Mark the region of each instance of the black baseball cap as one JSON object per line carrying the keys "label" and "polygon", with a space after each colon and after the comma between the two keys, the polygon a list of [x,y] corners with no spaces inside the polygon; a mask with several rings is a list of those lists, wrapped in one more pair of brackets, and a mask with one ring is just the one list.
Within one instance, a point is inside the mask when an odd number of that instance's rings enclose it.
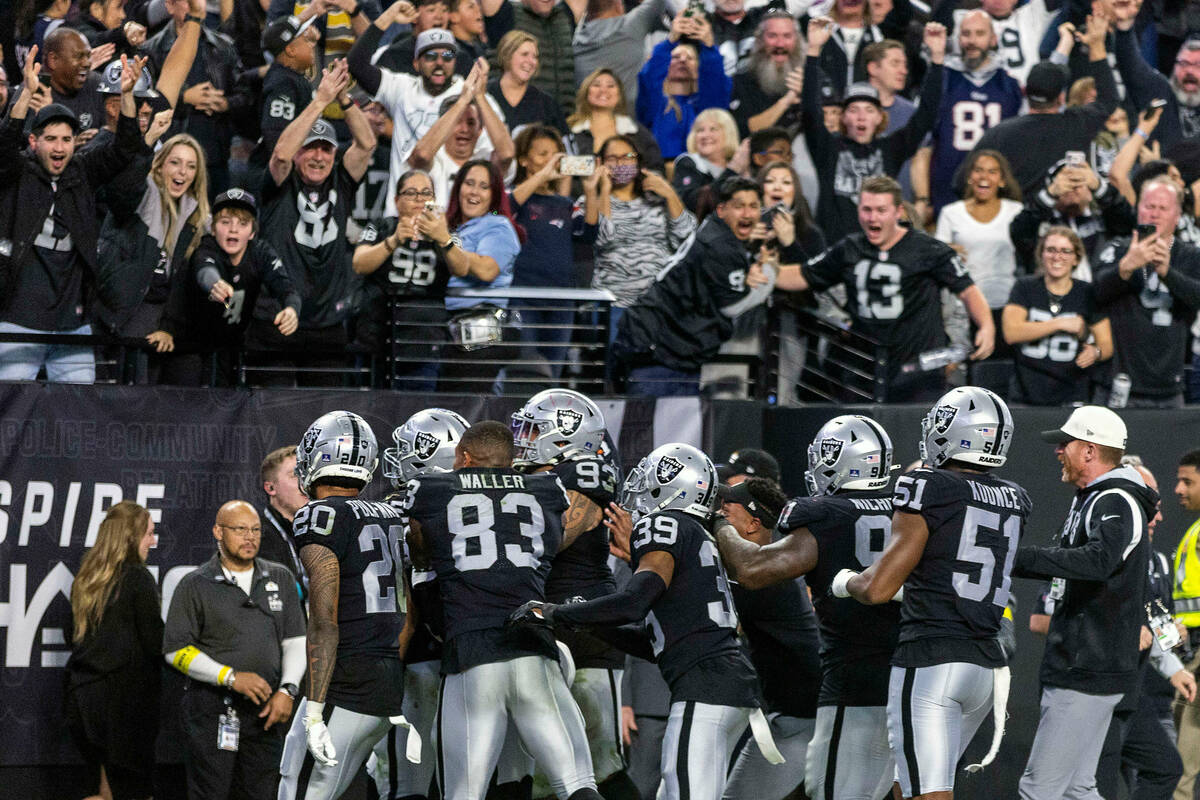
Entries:
{"label": "black baseball cap", "polygon": [[266,27],[262,34],[261,43],[263,49],[269,52],[273,56],[278,56],[291,43],[313,24],[316,19],[315,15],[302,23],[297,16],[287,16],[275,21]]}
{"label": "black baseball cap", "polygon": [[717,495],[722,502],[734,503],[743,506],[751,516],[756,518],[768,529],[773,529],[778,522],[783,506],[765,492],[756,492],[751,482],[745,482],[732,486],[722,484],[718,486]]}
{"label": "black baseball cap", "polygon": [[725,463],[717,465],[717,471],[719,480],[724,483],[733,477],[740,475],[765,478],[779,483],[781,473],[778,461],[769,453],[763,450],[754,448],[741,448],[730,455]]}
{"label": "black baseball cap", "polygon": [[1030,102],[1035,102],[1041,104],[1047,104],[1055,101],[1066,88],[1070,79],[1065,68],[1057,64],[1047,61],[1041,61],[1031,69],[1026,82],[1026,96]]}
{"label": "black baseball cap", "polygon": [[51,103],[38,111],[33,120],[31,129],[37,131],[52,122],[65,122],[71,127],[73,132],[77,134],[81,128],[76,114],[68,107],[59,103]]}
{"label": "black baseball cap", "polygon": [[257,205],[254,196],[249,192],[240,188],[231,188],[217,196],[212,205],[211,213],[215,216],[217,212],[226,207],[237,207],[248,211],[256,217],[257,213]]}
{"label": "black baseball cap", "polygon": [[872,103],[878,108],[882,109],[882,103],[878,90],[868,83],[855,83],[848,87],[841,103],[843,108],[856,101],[864,101]]}

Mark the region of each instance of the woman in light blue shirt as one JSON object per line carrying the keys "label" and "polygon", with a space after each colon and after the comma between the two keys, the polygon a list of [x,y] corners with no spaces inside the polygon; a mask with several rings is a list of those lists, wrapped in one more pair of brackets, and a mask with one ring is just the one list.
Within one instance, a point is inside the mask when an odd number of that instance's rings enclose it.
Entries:
{"label": "woman in light blue shirt", "polygon": [[[502,177],[490,160],[470,160],[461,168],[454,182],[445,218],[427,209],[418,221],[418,230],[432,241],[451,268],[450,289],[505,288],[512,284],[515,261],[521,247],[522,237],[512,218]],[[499,341],[510,339],[511,328],[500,324],[508,298],[468,298],[447,296],[446,305],[451,314],[451,342],[447,362],[442,367],[439,391],[489,392],[504,362],[515,355],[515,346]]]}

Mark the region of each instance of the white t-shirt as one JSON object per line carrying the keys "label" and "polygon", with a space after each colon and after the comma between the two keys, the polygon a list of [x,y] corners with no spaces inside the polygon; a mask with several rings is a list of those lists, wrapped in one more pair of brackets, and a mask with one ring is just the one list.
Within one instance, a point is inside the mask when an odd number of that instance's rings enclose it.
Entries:
{"label": "white t-shirt", "polygon": [[249,596],[253,585],[254,568],[252,565],[249,569],[242,571],[235,571],[226,567],[222,566],[223,573],[227,579],[235,583]]}
{"label": "white t-shirt", "polygon": [[1016,262],[1015,251],[1009,232],[1010,223],[1024,207],[1019,202],[1002,198],[1000,211],[992,221],[983,224],[971,216],[962,200],[945,206],[939,214],[935,234],[936,238],[948,244],[962,246],[966,251],[965,263],[972,279],[979,287],[991,309],[1003,308],[1015,281]]}
{"label": "white t-shirt", "polygon": [[[387,69],[381,69],[381,78],[376,100],[386,107],[393,120],[394,128],[391,144],[390,173],[386,192],[387,204],[386,215],[395,216],[394,196],[396,180],[409,169],[407,159],[419,139],[431,128],[438,118],[441,106],[444,101],[461,93],[464,82],[462,76],[454,75],[443,93],[434,96],[425,91],[422,80],[419,76],[397,73]],[[489,156],[493,148],[487,132],[483,131],[477,144],[477,152],[484,149]],[[490,94],[486,98],[503,121],[503,114]],[[439,203],[444,205],[439,192]]]}

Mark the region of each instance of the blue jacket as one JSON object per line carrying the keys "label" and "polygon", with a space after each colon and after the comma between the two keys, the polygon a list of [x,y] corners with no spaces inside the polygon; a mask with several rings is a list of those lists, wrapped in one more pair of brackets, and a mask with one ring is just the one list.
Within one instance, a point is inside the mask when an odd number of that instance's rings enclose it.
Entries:
{"label": "blue jacket", "polygon": [[728,108],[732,89],[732,81],[724,72],[722,56],[714,47],[700,46],[700,61],[696,93],[675,98],[683,115],[678,120],[674,110],[668,108],[668,99],[663,91],[663,83],[667,76],[671,53],[677,43],[665,40],[654,48],[650,57],[638,74],[639,86],[636,107],[636,116],[653,134],[661,149],[663,158],[670,161],[686,150],[685,142],[697,115],[707,108]]}

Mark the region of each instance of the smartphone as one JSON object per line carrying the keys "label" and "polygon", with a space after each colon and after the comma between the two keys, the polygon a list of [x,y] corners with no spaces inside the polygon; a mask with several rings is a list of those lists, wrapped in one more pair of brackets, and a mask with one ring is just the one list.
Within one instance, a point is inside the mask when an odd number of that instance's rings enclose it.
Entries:
{"label": "smartphone", "polygon": [[1071,167],[1080,167],[1085,165],[1086,161],[1085,154],[1081,151],[1067,151],[1065,157],[1067,165]]}
{"label": "smartphone", "polygon": [[435,200],[425,201],[424,210],[435,214],[439,213],[440,210]]}
{"label": "smartphone", "polygon": [[781,211],[787,210],[783,203],[777,203],[765,209],[761,212],[761,221],[769,226],[773,221],[775,215]]}
{"label": "smartphone", "polygon": [[1164,108],[1167,104],[1167,100],[1163,98],[1157,98],[1150,101],[1148,105],[1148,110],[1154,110]]}
{"label": "smartphone", "polygon": [[1144,240],[1149,237],[1155,235],[1157,232],[1157,225],[1146,223],[1148,224],[1137,224],[1137,232],[1139,240]]}
{"label": "smartphone", "polygon": [[559,171],[562,175],[582,177],[591,176],[595,170],[595,156],[564,155],[559,163]]}
{"label": "smartphone", "polygon": [[38,74],[38,78],[40,83],[46,86],[50,86],[51,82],[51,77],[48,71],[44,70]]}
{"label": "smartphone", "polygon": [[685,17],[704,17],[706,13],[704,3],[700,0],[689,0],[689,1],[683,12]]}

